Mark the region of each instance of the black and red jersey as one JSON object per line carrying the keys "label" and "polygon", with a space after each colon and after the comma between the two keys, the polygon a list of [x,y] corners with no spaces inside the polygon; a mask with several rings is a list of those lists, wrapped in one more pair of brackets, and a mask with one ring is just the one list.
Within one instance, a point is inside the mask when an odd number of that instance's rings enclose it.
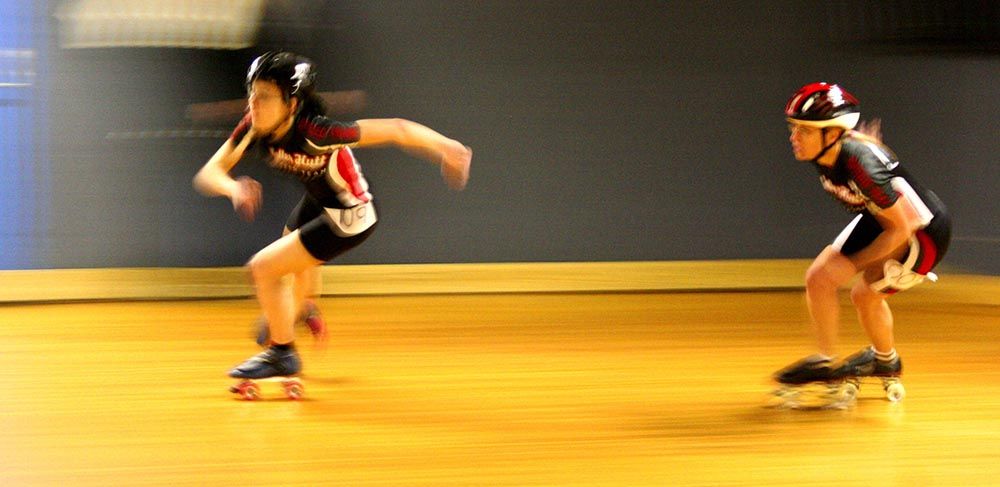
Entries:
{"label": "black and red jersey", "polygon": [[885,146],[869,139],[858,137],[848,136],[843,141],[840,152],[834,165],[829,167],[814,163],[820,175],[823,188],[854,213],[867,212],[874,215],[894,204],[901,194],[905,194],[921,216],[921,226],[927,225],[934,216],[944,211],[944,206],[935,194],[919,185],[901,165],[894,153]]}
{"label": "black and red jersey", "polygon": [[[303,182],[308,193],[322,205],[329,208],[349,208],[371,201],[372,195],[368,192],[369,186],[349,146],[360,140],[360,130],[357,123],[335,121],[324,116],[301,116],[296,118],[293,127],[282,140],[274,142],[256,139],[253,144],[262,148],[266,155],[269,165],[283,172],[293,175]],[[246,114],[229,138],[234,144],[238,144],[249,131],[251,124],[250,115]]]}

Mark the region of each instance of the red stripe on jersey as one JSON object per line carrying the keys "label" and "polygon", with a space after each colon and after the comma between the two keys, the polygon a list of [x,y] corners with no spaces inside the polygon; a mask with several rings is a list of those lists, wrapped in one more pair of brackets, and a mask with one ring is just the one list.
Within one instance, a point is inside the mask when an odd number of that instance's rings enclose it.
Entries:
{"label": "red stripe on jersey", "polygon": [[921,255],[914,271],[919,274],[924,275],[931,271],[937,258],[938,250],[935,243],[925,231],[921,230],[916,233],[920,248]]}
{"label": "red stripe on jersey", "polygon": [[299,121],[298,127],[300,131],[307,138],[320,145],[326,145],[336,143],[352,143],[360,140],[360,130],[357,124],[342,124],[334,123],[330,125],[320,124],[315,123],[312,119],[304,118]]}
{"label": "red stripe on jersey", "polygon": [[345,149],[342,149],[337,152],[337,169],[339,174],[348,185],[348,189],[352,195],[363,202],[369,201],[366,190],[361,183],[361,177],[359,173],[354,159],[350,151]]}
{"label": "red stripe on jersey", "polygon": [[881,186],[878,185],[865,170],[856,156],[850,156],[847,162],[847,168],[852,177],[865,192],[867,196],[881,208],[889,208],[894,202]]}

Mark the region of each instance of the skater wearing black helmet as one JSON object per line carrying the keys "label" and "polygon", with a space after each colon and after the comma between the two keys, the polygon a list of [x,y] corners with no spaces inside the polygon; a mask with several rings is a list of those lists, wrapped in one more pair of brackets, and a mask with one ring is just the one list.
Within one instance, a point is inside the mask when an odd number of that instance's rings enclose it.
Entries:
{"label": "skater wearing black helmet", "polygon": [[[446,183],[455,190],[463,189],[468,179],[472,153],[468,147],[423,125],[403,119],[375,119],[341,122],[326,118],[320,97],[314,94],[315,64],[308,59],[289,52],[269,52],[255,59],[250,66],[246,79],[248,106],[247,113],[230,136],[195,176],[193,186],[204,195],[229,197],[236,212],[245,219],[253,219],[260,206],[262,190],[259,183],[247,177],[233,178],[229,173],[249,149],[254,148],[262,152],[272,167],[295,176],[302,182],[306,193],[288,218],[283,236],[254,255],[247,264],[266,323],[268,349],[230,371],[232,377],[250,379],[296,375],[302,366],[293,344],[295,317],[311,312],[307,299],[317,278],[319,266],[361,243],[373,233],[378,219],[374,197],[351,149],[391,145],[422,157],[439,166]],[[294,293],[287,292],[282,277],[294,275]]]}

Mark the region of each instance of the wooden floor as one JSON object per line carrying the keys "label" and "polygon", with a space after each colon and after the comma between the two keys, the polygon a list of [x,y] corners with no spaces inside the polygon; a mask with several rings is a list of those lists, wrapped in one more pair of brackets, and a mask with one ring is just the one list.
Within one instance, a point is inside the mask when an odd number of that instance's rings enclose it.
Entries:
{"label": "wooden floor", "polygon": [[[331,325],[331,344],[325,352],[313,350],[307,334],[298,341],[305,364],[306,399],[297,402],[284,399],[275,387],[265,390],[266,400],[246,403],[227,393],[226,370],[257,351],[248,329],[258,310],[251,300],[5,305],[0,311],[0,486],[274,485],[423,486],[468,485],[864,485],[994,485],[1000,477],[1000,305],[977,289],[927,288],[893,297],[908,397],[898,405],[884,400],[876,386],[863,389],[857,407],[844,411],[790,411],[765,408],[770,372],[811,351],[802,297],[798,292],[419,295],[323,298],[320,303]],[[845,302],[844,353],[865,343]]]}

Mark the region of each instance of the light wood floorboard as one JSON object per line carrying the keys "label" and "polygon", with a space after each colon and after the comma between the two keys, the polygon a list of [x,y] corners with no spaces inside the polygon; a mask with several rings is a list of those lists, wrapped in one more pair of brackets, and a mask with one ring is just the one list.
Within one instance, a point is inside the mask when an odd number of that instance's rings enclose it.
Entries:
{"label": "light wood floorboard", "polygon": [[[892,298],[908,396],[898,405],[884,400],[877,387],[863,388],[857,407],[844,411],[793,411],[765,409],[770,372],[811,351],[803,299],[799,292],[582,293],[376,296],[327,297],[319,301],[331,327],[331,343],[325,351],[313,350],[310,336],[299,330],[307,397],[298,403],[284,399],[276,388],[265,389],[265,400],[245,403],[228,393],[227,369],[258,351],[249,334],[258,309],[251,299],[0,305],[0,486],[67,486],[346,485],[355,486],[540,485],[600,486],[681,485],[993,485],[1000,476],[1000,313],[993,280],[976,278],[971,285],[928,286]],[[860,348],[865,342],[845,300],[844,353]]]}

